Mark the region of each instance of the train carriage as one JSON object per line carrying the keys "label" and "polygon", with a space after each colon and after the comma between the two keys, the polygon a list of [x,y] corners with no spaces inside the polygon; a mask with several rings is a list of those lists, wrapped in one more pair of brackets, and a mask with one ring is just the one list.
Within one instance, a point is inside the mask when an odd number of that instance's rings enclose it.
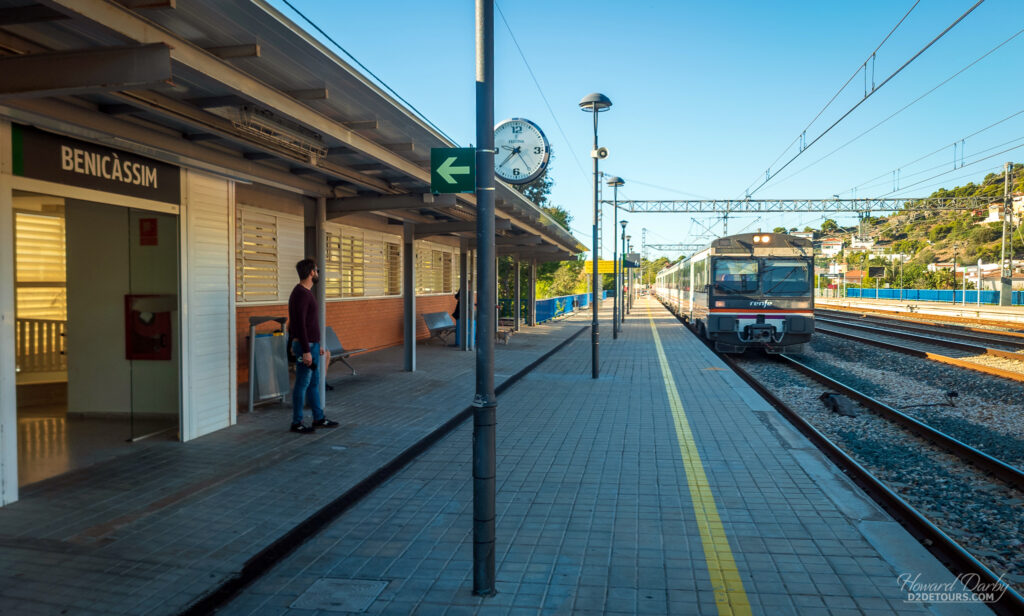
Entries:
{"label": "train carriage", "polygon": [[749,233],[716,239],[707,248],[659,272],[655,290],[660,300],[675,313],[694,326],[699,335],[713,342],[717,352],[741,353],[750,348],[762,349],[769,353],[799,352],[810,339],[814,329],[813,310],[813,248],[810,240],[783,234]]}

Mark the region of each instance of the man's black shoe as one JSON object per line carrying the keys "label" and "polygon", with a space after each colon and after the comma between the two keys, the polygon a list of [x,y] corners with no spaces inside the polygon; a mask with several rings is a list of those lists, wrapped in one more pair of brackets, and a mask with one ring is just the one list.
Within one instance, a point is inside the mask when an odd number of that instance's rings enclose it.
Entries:
{"label": "man's black shoe", "polygon": [[326,418],[321,419],[313,421],[312,424],[313,428],[333,428],[339,426],[339,423]]}
{"label": "man's black shoe", "polygon": [[314,433],[315,431],[314,427],[308,427],[300,423],[296,424],[293,423],[290,428],[290,431],[302,434],[307,434]]}

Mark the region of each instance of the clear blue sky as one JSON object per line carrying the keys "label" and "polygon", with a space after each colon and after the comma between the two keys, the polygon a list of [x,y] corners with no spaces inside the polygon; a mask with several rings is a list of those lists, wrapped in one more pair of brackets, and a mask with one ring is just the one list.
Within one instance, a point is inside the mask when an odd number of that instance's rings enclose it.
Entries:
{"label": "clear blue sky", "polygon": [[[508,0],[497,3],[550,105],[550,112],[499,14],[496,18],[496,120],[525,116],[541,125],[556,153],[550,170],[555,183],[551,201],[571,212],[573,233],[589,246],[592,226],[591,116],[578,110],[579,99],[594,90],[608,95],[614,106],[600,117],[599,141],[612,152],[600,169],[627,180],[619,199],[738,198],[757,185],[779,155],[775,169],[797,152],[787,148],[913,5],[915,0],[801,1],[794,0],[589,2]],[[924,196],[939,188],[978,181],[1007,161],[1024,161],[1024,113],[964,141],[963,167],[954,171],[954,142],[1024,109],[1024,84],[1019,75],[1024,33],[881,126],[823,160],[817,161],[933,88],[1024,28],[1020,0],[988,0],[756,193],[754,198],[867,197],[889,195],[894,189],[893,171],[899,169],[899,190],[889,196]],[[469,0],[357,2],[289,0],[359,60],[462,146],[475,142],[474,12]],[[975,0],[922,0],[876,55],[873,78],[878,85],[974,4]],[[640,244],[641,228],[648,228],[648,243],[707,242],[702,226],[721,232],[721,219],[706,214],[626,214],[635,246]],[[786,227],[818,226],[826,216],[817,214],[731,216],[729,233]],[[860,73],[806,134],[809,142],[864,96],[864,75]],[[604,254],[611,254],[611,211],[605,211]],[[279,0],[270,0],[304,29],[312,28]],[[916,159],[939,149],[939,153],[913,164]]]}

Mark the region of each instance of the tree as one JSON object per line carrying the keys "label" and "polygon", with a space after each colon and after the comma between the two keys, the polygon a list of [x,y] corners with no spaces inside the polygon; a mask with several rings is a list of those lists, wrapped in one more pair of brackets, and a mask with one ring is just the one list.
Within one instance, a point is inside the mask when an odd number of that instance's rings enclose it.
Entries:
{"label": "tree", "polygon": [[821,231],[827,233],[831,233],[835,232],[839,230],[839,226],[835,220],[831,219],[826,219],[821,226]]}
{"label": "tree", "polygon": [[775,227],[772,232],[776,234],[784,234],[788,233],[786,227],[778,226],[780,227]]}

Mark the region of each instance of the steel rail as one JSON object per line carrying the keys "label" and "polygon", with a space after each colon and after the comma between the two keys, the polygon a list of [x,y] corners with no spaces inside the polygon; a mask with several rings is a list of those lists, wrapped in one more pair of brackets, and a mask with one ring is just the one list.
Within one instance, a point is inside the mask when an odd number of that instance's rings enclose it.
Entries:
{"label": "steel rail", "polygon": [[[939,354],[889,343],[882,341],[819,327],[816,323],[815,331],[821,333],[847,339],[913,356],[970,370],[1019,382],[1024,382],[1024,373],[1009,371]],[[1020,360],[1020,356],[1014,358]]]}
{"label": "steel rail", "polygon": [[[825,318],[833,318],[842,320],[853,319],[872,319],[861,322],[876,322],[886,327],[905,328],[921,332],[925,326],[931,327],[934,334],[938,334],[952,338],[963,338],[967,340],[977,340],[990,339],[995,342],[1024,349],[1024,333],[1018,332],[1003,332],[985,327],[972,327],[964,325],[950,325],[897,316],[886,316],[893,313],[860,311],[855,315],[843,310],[837,310],[829,308],[815,308],[814,311],[823,314]],[[1004,338],[1013,340],[995,340],[998,338]]]}
{"label": "steel rail", "polygon": [[[966,575],[966,579],[976,581],[975,585],[967,588],[975,588],[983,584],[990,588],[1003,588],[1003,593],[996,602],[986,605],[997,614],[1010,616],[1024,613],[1024,596],[1002,581],[998,576],[900,496],[887,486],[758,381],[737,365],[735,361],[723,354],[717,354],[734,372],[765,399],[800,432],[870,497],[902,526],[950,571],[959,576]],[[693,331],[679,316],[672,313],[684,326]]]}
{"label": "steel rail", "polygon": [[[881,315],[891,318],[907,320],[912,320],[909,314],[932,321],[941,321],[954,324],[974,324],[982,326],[989,325],[1021,327],[1022,323],[1016,322],[1000,321],[996,318],[985,318],[979,315],[985,310],[972,309],[959,304],[932,304],[924,306],[919,306],[912,304],[890,305],[891,309],[887,309],[883,307],[871,307],[833,304],[829,302],[830,298],[816,298],[825,302],[821,303],[816,302],[816,309],[858,313],[862,314],[866,313]],[[958,314],[947,314],[958,312],[974,312],[976,316],[962,316]],[[1024,337],[1024,332],[1018,331],[1007,334],[1013,336]],[[909,303],[914,300],[902,300]]]}
{"label": "steel rail", "polygon": [[[963,351],[994,356],[1017,361],[1024,361],[1024,355],[1009,351],[955,341],[936,337],[920,333],[914,333],[896,330],[903,328],[891,328],[887,325],[880,324],[876,326],[865,324],[834,320],[827,317],[816,317],[815,323],[823,323],[861,331],[865,331],[907,340],[940,346]],[[1007,346],[1018,346],[1024,349],[1024,344],[1007,342]],[[976,338],[967,338],[977,340]]]}
{"label": "steel rail", "polygon": [[754,378],[737,365],[735,361],[724,355],[718,355],[741,378],[764,398],[843,472],[953,573],[976,581],[975,587],[983,584],[990,588],[1001,588],[1005,591],[995,603],[987,605],[996,613],[1002,615],[1015,615],[1024,613],[1024,598],[992,571],[900,496],[881,481]]}
{"label": "steel rail", "polygon": [[821,372],[785,354],[779,354],[778,358],[790,367],[856,401],[876,414],[895,423],[957,456],[981,470],[990,473],[1019,491],[1024,492],[1024,471],[991,456],[902,412],[836,380]]}

